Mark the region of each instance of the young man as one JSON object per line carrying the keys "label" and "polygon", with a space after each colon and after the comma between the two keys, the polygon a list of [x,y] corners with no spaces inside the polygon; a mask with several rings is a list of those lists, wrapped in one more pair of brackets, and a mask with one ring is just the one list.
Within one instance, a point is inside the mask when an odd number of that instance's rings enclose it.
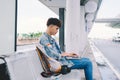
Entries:
{"label": "young man", "polygon": [[57,60],[63,64],[64,65],[68,65],[68,67],[70,67],[72,69],[84,69],[86,80],[93,80],[92,71],[92,65],[91,61],[87,58],[75,59],[67,59],[64,57],[78,57],[78,55],[74,53],[70,53],[64,52],[61,51],[58,44],[56,42],[54,38],[52,38],[52,35],[55,35],[58,31],[61,26],[61,21],[59,19],[55,18],[49,18],[47,22],[47,28],[46,32],[44,32],[40,39],[40,43],[44,49],[47,55]]}

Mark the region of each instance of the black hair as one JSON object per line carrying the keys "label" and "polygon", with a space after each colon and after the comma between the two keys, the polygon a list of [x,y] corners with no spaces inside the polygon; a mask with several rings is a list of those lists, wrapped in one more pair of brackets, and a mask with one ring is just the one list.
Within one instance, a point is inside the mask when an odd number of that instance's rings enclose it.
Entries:
{"label": "black hair", "polygon": [[59,19],[55,18],[49,18],[47,22],[47,26],[51,25],[55,25],[59,27],[61,27],[61,21]]}

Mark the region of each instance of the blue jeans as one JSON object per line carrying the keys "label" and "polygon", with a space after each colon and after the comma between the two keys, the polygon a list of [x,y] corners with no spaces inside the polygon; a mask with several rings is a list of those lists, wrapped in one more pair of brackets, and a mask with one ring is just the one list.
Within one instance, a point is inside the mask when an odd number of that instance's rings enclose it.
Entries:
{"label": "blue jeans", "polygon": [[92,70],[93,72],[92,67],[92,62],[87,58],[83,58],[79,59],[69,59],[75,64],[70,68],[73,69],[84,69],[86,80],[93,80],[93,77]]}

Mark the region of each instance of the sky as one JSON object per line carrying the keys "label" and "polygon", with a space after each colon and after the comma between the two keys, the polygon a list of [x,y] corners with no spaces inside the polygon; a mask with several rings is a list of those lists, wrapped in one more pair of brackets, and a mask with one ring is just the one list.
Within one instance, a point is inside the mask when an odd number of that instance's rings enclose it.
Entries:
{"label": "sky", "polygon": [[97,18],[114,18],[118,16],[119,15],[120,17],[120,0],[102,0],[102,2],[100,8],[98,12]]}
{"label": "sky", "polygon": [[58,19],[58,16],[52,11],[44,5],[38,0],[18,0],[18,23],[17,32],[20,33],[27,33],[34,32],[43,31],[41,32],[45,31],[46,27],[46,22],[48,18],[53,17],[57,17]]}
{"label": "sky", "polygon": [[[120,19],[120,0],[102,0],[102,2],[97,15],[97,19],[102,18],[118,18],[118,15]],[[120,29],[117,29],[109,27],[108,24],[102,23],[94,23],[94,24],[90,33],[89,36],[93,38],[111,39],[117,34],[115,33],[120,33]]]}
{"label": "sky", "polygon": [[[49,17],[57,17],[58,19],[58,15],[57,15],[52,11],[44,5],[38,0],[18,0],[18,23],[17,32],[20,33],[25,33],[36,32],[40,31],[44,32],[46,28],[46,22]],[[99,10],[97,16],[97,18],[114,18],[118,16],[119,14],[120,16],[120,0],[102,0],[102,2]],[[106,24],[101,24],[97,23],[96,25],[96,22],[93,26],[93,27],[90,33],[90,37],[95,37],[104,38],[113,36],[116,32],[120,32],[119,29],[115,29],[108,27],[106,27]],[[104,33],[104,37],[103,35]]]}

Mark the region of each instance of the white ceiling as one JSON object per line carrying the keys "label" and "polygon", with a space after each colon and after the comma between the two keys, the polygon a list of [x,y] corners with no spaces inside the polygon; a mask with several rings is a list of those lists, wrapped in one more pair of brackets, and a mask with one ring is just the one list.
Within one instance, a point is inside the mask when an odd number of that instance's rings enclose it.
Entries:
{"label": "white ceiling", "polygon": [[41,2],[49,8],[54,12],[57,14],[59,14],[59,8],[65,8],[66,6],[66,0],[38,0]]}

